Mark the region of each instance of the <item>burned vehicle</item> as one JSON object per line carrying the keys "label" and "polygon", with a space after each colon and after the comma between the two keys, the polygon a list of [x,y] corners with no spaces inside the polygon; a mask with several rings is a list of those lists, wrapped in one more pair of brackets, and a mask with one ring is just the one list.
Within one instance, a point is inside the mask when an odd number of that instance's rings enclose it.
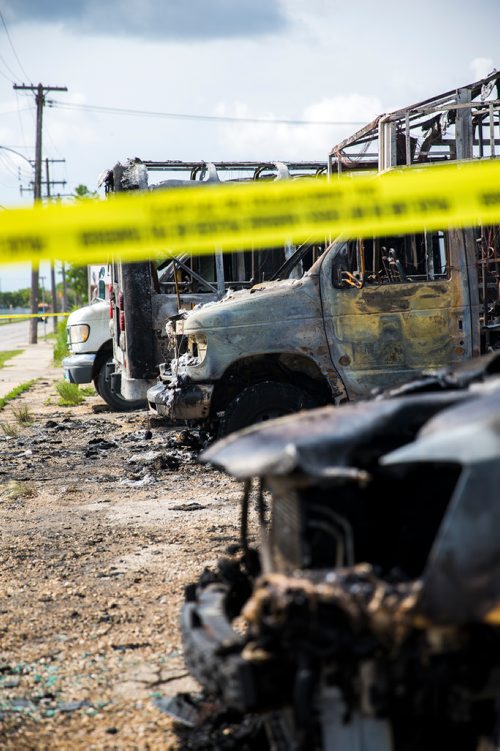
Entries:
{"label": "burned vehicle", "polygon": [[[369,400],[305,411],[253,426],[212,444],[200,458],[242,481],[241,538],[214,570],[204,570],[198,582],[187,588],[181,616],[185,662],[209,698],[245,718],[250,716],[265,729],[266,742],[252,747],[274,751],[420,751],[424,750],[485,751],[499,748],[500,737],[500,356],[494,352],[457,368],[432,371],[398,389],[383,392]],[[249,542],[249,510],[258,517],[258,546]]]}
{"label": "burned vehicle", "polygon": [[[411,234],[356,238],[336,237],[301,278],[279,278],[232,292],[215,305],[204,306],[171,323],[180,348],[176,358],[160,366],[159,380],[146,391],[151,415],[177,423],[203,427],[220,437],[250,424],[306,408],[367,398],[373,389],[393,387],[415,377],[422,369],[454,366],[500,346],[500,234],[498,226],[450,227]],[[380,174],[402,167],[421,170],[424,164],[496,157],[495,125],[498,121],[500,74],[496,72],[482,80],[378,118],[334,148],[329,157],[329,173],[379,169]]]}
{"label": "burned vehicle", "polygon": [[[172,255],[167,248],[160,246],[151,259],[129,264],[116,257],[111,264],[110,309],[113,355],[107,374],[110,390],[134,401],[145,401],[147,388],[157,381],[160,363],[168,363],[175,354],[165,330],[167,320],[182,310],[187,311],[201,304],[221,299],[229,289],[245,289],[260,281],[273,278],[275,273],[298,275],[298,268],[308,268],[323,248],[309,243],[306,248],[297,248],[289,241],[277,247],[244,249],[226,254],[216,247],[208,254],[196,255],[188,246],[181,255]],[[221,183],[243,184],[250,181],[275,181],[325,177],[327,161],[242,161],[218,162],[165,160],[143,160],[135,157],[104,171],[100,179],[107,195],[129,191],[146,191],[185,190],[197,186],[210,187]]]}

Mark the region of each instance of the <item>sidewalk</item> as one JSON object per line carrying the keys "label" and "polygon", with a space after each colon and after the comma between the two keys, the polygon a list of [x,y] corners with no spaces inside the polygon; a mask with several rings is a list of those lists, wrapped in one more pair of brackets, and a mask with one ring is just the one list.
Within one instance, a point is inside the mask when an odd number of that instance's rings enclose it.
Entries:
{"label": "sidewalk", "polygon": [[0,399],[17,386],[30,380],[40,377],[44,378],[53,377],[63,379],[63,373],[62,368],[53,368],[53,352],[54,342],[41,340],[36,344],[25,345],[21,354],[15,356],[0,369]]}

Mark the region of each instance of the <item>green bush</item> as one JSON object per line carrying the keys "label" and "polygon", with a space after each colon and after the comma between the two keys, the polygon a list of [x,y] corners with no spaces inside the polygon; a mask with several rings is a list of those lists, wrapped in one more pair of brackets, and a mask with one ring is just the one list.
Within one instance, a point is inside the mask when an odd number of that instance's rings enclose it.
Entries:
{"label": "green bush", "polygon": [[75,406],[80,404],[85,400],[85,396],[79,388],[78,384],[72,383],[63,380],[56,383],[55,386],[56,390],[60,397],[58,404],[61,406]]}
{"label": "green bush", "polygon": [[66,322],[65,320],[58,323],[56,338],[56,342],[54,346],[54,351],[53,356],[54,366],[58,367],[61,366],[63,358],[69,355],[70,353],[67,343],[66,334]]}
{"label": "green bush", "polygon": [[93,385],[85,386],[81,386],[80,384],[80,392],[85,396],[94,396],[98,393]]}

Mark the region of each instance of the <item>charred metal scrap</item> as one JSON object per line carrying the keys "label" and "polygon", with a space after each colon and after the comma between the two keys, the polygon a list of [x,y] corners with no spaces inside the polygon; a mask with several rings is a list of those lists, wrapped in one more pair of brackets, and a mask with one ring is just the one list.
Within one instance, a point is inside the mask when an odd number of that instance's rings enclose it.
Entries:
{"label": "charred metal scrap", "polygon": [[[207,571],[188,590],[181,617],[186,664],[208,694],[227,707],[242,713],[258,713],[268,730],[269,749],[409,751],[415,749],[496,750],[500,740],[500,356],[494,352],[455,371],[435,371],[402,388],[365,401],[299,413],[241,431],[211,445],[200,457],[244,482],[240,542],[215,572]],[[250,547],[247,535],[249,504],[255,501],[260,523],[260,550]]]}

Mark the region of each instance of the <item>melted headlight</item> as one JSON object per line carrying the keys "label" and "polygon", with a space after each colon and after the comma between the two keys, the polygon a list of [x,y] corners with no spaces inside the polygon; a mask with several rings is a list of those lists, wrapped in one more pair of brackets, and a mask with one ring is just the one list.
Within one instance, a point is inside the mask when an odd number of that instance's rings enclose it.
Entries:
{"label": "melted headlight", "polygon": [[206,356],[207,348],[207,341],[206,336],[198,334],[194,335],[191,335],[188,337],[187,348],[189,355],[193,358],[197,360],[198,364],[201,364],[204,360]]}

